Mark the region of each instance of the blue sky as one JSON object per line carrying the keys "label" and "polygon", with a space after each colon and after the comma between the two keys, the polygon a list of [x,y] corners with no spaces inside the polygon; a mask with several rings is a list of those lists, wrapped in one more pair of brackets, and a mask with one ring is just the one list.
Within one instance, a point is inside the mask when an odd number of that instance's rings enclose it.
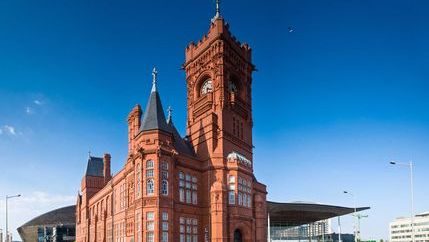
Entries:
{"label": "blue sky", "polygon": [[[277,201],[308,201],[349,206],[353,205],[352,199],[341,192],[348,189],[356,194],[358,205],[373,207],[361,224],[363,239],[388,238],[388,221],[409,213],[408,173],[406,169],[388,166],[390,160],[415,161],[415,188],[416,212],[428,211],[429,133],[429,43],[427,1],[276,1],[236,0],[222,2],[222,14],[239,40],[249,43],[253,49],[253,59],[258,71],[253,74],[254,152],[255,173],[258,179],[268,185],[269,199]],[[114,172],[123,165],[127,149],[127,114],[137,102],[145,106],[150,91],[152,66],[159,69],[159,88],[164,106],[172,105],[176,125],[184,135],[186,112],[185,79],[180,67],[184,60],[184,49],[190,41],[197,41],[207,32],[214,9],[213,0],[196,1],[67,1],[63,0],[23,1],[4,0],[0,2],[0,133],[0,195],[20,193],[24,196],[11,202],[10,222],[13,230],[34,216],[53,208],[73,203],[83,175],[88,149],[96,156],[109,151],[112,155]],[[345,215],[343,231],[352,232],[352,218]],[[0,203],[0,226],[4,229],[4,202],[3,198]],[[294,32],[288,33],[288,26],[293,26]]]}

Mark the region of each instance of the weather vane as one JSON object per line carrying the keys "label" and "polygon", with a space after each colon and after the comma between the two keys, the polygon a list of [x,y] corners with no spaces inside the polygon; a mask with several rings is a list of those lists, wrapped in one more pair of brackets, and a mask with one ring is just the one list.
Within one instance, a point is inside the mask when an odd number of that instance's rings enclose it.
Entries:
{"label": "weather vane", "polygon": [[152,83],[152,92],[156,91],[157,75],[158,71],[157,73],[156,67],[154,67],[152,73],[152,78],[153,76]]}

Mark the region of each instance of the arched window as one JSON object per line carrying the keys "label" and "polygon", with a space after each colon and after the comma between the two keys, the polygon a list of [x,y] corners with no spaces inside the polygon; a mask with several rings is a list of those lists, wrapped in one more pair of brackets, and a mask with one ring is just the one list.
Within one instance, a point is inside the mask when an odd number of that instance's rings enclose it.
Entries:
{"label": "arched window", "polygon": [[146,189],[146,194],[149,195],[153,195],[154,193],[154,181],[153,179],[149,179],[147,180]]}
{"label": "arched window", "polygon": [[154,161],[152,160],[148,160],[146,163],[146,168],[154,168]]}
{"label": "arched window", "polygon": [[208,93],[213,91],[213,87],[211,78],[208,78],[204,80],[202,85],[201,86],[200,91],[200,95],[204,95]]}
{"label": "arched window", "polygon": [[136,198],[139,198],[141,194],[141,168],[140,164],[141,163],[137,164],[136,171]]}
{"label": "arched window", "polygon": [[234,242],[241,242],[243,241],[242,236],[242,234],[240,230],[238,229],[237,228],[234,232]]}
{"label": "arched window", "polygon": [[168,181],[166,180],[162,180],[161,194],[164,195],[168,195]]}
{"label": "arched window", "polygon": [[164,195],[168,195],[168,162],[166,161],[162,161],[161,164],[161,180],[162,178],[161,185],[161,194]]}

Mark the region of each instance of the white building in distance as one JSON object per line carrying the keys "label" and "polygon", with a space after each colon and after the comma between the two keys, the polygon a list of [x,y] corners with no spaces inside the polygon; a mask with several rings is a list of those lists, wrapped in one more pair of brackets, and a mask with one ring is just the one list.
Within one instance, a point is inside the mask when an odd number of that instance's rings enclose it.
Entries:
{"label": "white building in distance", "polygon": [[[396,219],[390,223],[390,242],[412,242],[411,223],[411,217],[402,217]],[[415,216],[414,219],[414,242],[429,242],[429,211]]]}

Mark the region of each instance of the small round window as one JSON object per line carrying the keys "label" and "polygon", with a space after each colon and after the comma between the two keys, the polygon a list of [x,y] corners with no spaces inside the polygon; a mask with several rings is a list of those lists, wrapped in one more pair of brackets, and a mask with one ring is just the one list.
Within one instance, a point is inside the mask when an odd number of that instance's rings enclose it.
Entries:
{"label": "small round window", "polygon": [[212,80],[209,78],[205,80],[202,85],[200,90],[200,94],[203,95],[207,94],[208,93],[213,91]]}

